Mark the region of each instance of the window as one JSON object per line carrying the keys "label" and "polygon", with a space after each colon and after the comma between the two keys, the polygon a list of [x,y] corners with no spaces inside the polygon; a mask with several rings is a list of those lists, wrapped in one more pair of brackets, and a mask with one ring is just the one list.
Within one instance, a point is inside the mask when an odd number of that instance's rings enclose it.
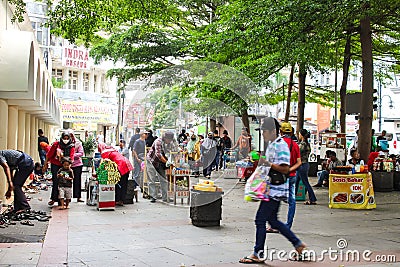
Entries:
{"label": "window", "polygon": [[68,89],[73,90],[77,90],[78,78],[78,72],[76,71],[69,71],[69,84],[68,82],[69,86]]}
{"label": "window", "polygon": [[97,92],[97,75],[94,75],[94,92]]}
{"label": "window", "polygon": [[89,73],[83,73],[83,90],[85,91],[89,91]]}
{"label": "window", "polygon": [[55,83],[52,85],[56,88],[62,88],[64,83],[63,80],[63,70],[61,69],[52,69],[52,76],[55,80]]}

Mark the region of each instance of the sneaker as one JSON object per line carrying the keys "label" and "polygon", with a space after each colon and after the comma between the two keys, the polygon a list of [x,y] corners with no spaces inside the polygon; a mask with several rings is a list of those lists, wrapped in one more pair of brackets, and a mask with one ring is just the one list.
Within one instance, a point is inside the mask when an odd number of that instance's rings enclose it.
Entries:
{"label": "sneaker", "polygon": [[322,184],[316,184],[314,185],[312,186],[314,187],[322,187]]}
{"label": "sneaker", "polygon": [[155,198],[151,198],[150,202],[153,203],[157,202],[156,201],[156,199]]}

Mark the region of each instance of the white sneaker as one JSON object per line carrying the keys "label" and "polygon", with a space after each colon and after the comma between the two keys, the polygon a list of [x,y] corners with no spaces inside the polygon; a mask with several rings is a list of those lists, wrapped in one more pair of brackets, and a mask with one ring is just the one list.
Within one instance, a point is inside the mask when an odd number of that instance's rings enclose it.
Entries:
{"label": "white sneaker", "polygon": [[140,191],[141,190],[139,186],[138,186],[133,190],[136,191]]}

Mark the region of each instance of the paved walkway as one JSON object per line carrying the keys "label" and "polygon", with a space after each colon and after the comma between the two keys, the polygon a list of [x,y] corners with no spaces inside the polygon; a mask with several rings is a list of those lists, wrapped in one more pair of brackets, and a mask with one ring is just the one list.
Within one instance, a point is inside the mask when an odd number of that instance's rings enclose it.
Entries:
{"label": "paved walkway", "polygon": [[[161,203],[150,203],[147,199],[140,198],[138,203],[118,208],[114,211],[97,211],[95,207],[88,206],[83,203],[72,203],[70,210],[59,211],[54,207],[44,243],[30,243],[0,244],[0,266],[220,266],[243,266],[238,259],[251,253],[255,237],[254,217],[258,204],[243,201],[243,183],[237,183],[237,179],[226,179],[220,178],[215,182],[224,187],[225,193],[223,199],[223,217],[220,227],[200,228],[192,225],[189,216],[189,208],[180,205],[174,206]],[[316,251],[316,260],[304,262],[287,261],[287,253],[293,249],[288,241],[280,234],[268,234],[266,244],[269,255],[274,257],[261,266],[400,266],[400,192],[376,193],[377,210],[345,210],[328,208],[328,193],[326,188],[317,188],[318,206],[306,206],[299,201],[292,230],[309,246],[310,252]],[[381,259],[396,258],[396,263],[386,263],[376,262],[377,256]],[[283,204],[280,213],[281,221],[286,219],[287,205]],[[320,256],[323,250],[331,250],[331,255]],[[360,260],[351,258],[359,252]],[[347,245],[339,250],[337,242],[340,238],[340,246]],[[282,261],[278,259],[278,250],[281,254]]]}

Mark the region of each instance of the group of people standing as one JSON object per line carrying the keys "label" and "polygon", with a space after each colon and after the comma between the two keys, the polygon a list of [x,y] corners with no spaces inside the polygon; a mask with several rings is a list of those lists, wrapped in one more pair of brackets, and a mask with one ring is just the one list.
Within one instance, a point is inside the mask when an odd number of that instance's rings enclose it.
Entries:
{"label": "group of people standing", "polygon": [[[57,202],[62,210],[67,206],[62,206],[62,199],[66,198],[66,203],[72,200],[70,198],[76,198],[78,202],[84,202],[81,198],[81,180],[83,165],[82,157],[84,156],[84,150],[81,142],[75,137],[74,132],[71,130],[62,133],[60,139],[49,146],[43,166],[43,174],[47,171],[49,162],[50,164],[50,170],[53,183],[50,200],[47,205],[53,206]],[[72,172],[68,174],[68,178],[61,174],[66,172],[66,169],[70,169]],[[61,195],[59,185],[61,181],[61,187],[66,187],[66,190],[62,189]]]}

